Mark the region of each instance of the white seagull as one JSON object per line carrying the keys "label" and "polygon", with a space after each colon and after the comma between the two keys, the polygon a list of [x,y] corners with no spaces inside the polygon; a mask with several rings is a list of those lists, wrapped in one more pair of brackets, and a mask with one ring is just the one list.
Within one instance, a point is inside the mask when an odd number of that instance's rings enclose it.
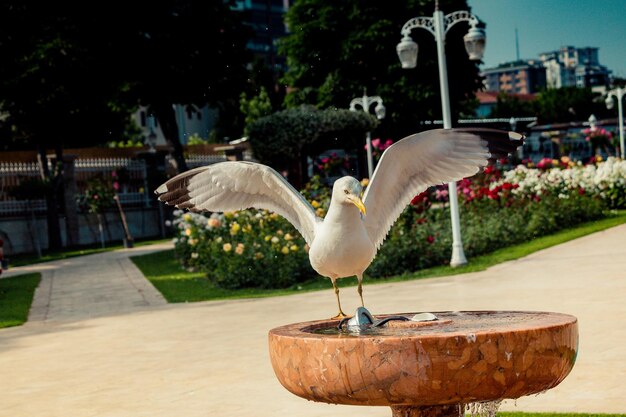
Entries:
{"label": "white seagull", "polygon": [[492,160],[505,157],[523,143],[524,136],[514,132],[476,128],[430,130],[409,136],[392,145],[383,154],[361,200],[362,186],[358,180],[349,176],[343,177],[334,182],[330,206],[324,219],[318,217],[310,203],[275,170],[265,165],[249,162],[224,162],[194,169],[180,174],[161,185],[155,192],[159,200],[182,209],[188,209],[195,212],[208,211],[214,212],[233,211],[251,208],[271,210],[285,217],[301,234],[310,247],[309,258],[314,270],[331,280],[339,308],[338,318],[347,316],[342,311],[336,279],[355,275],[358,279],[358,292],[363,305],[362,288],[363,274],[374,258],[391,227],[414,196],[432,186],[456,181],[476,174]]}

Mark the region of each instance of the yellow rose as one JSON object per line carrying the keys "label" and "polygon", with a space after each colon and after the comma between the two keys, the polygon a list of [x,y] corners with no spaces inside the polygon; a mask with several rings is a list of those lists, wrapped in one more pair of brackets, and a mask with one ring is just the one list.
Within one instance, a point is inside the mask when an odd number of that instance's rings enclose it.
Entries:
{"label": "yellow rose", "polygon": [[269,242],[272,237],[268,235],[267,236],[266,235],[264,239],[267,243],[268,240]]}
{"label": "yellow rose", "polygon": [[292,245],[290,248],[291,251],[296,251],[300,248],[296,245]]}
{"label": "yellow rose", "polygon": [[189,228],[188,227],[185,231],[185,235],[187,236],[191,236],[192,232],[193,231]]}
{"label": "yellow rose", "polygon": [[269,216],[270,219],[277,219],[278,217],[279,216],[275,213],[271,213]]}
{"label": "yellow rose", "polygon": [[225,212],[223,213],[225,218],[228,219],[232,219],[234,217],[234,213],[232,212]]}
{"label": "yellow rose", "polygon": [[318,201],[314,200],[311,202],[311,206],[312,204],[313,208],[317,208],[320,207],[320,203]]}
{"label": "yellow rose", "polygon": [[361,181],[362,188],[363,187],[367,187],[369,184],[369,179],[367,178],[363,178]]}
{"label": "yellow rose", "polygon": [[188,214],[190,213],[184,214],[183,219],[183,220],[188,222],[191,221],[191,217],[192,218],[190,214]]}
{"label": "yellow rose", "polygon": [[230,229],[230,234],[234,236],[235,235],[236,235],[241,228],[241,226],[236,222],[234,223],[233,223]]}
{"label": "yellow rose", "polygon": [[232,247],[233,246],[229,243],[225,243],[223,246],[223,250],[226,252],[227,252],[231,251]]}
{"label": "yellow rose", "polygon": [[257,259],[258,260],[263,258],[265,256],[262,253],[258,252],[256,252],[255,255],[255,259]]}
{"label": "yellow rose", "polygon": [[219,220],[215,218],[209,218],[207,222],[208,226],[215,228],[220,227],[221,224]]}
{"label": "yellow rose", "polygon": [[289,241],[293,239],[293,236],[288,233],[286,235],[285,233],[284,239],[287,241]]}
{"label": "yellow rose", "polygon": [[286,246],[284,246],[281,250],[282,253],[286,255],[287,254],[289,253],[289,248]]}
{"label": "yellow rose", "polygon": [[316,211],[316,215],[319,217],[324,217],[325,213],[324,209],[320,207]]}
{"label": "yellow rose", "polygon": [[283,235],[283,231],[282,230],[278,230],[276,233],[278,234],[276,235],[282,236]]}
{"label": "yellow rose", "polygon": [[596,156],[596,162],[602,162],[603,160],[602,156],[598,156],[600,155]]}
{"label": "yellow rose", "polygon": [[278,238],[274,236],[275,237],[271,237],[271,242],[273,243],[277,243],[279,242],[279,238]]}
{"label": "yellow rose", "polygon": [[243,254],[244,249],[243,245],[238,245],[235,250],[235,253],[239,255]]}

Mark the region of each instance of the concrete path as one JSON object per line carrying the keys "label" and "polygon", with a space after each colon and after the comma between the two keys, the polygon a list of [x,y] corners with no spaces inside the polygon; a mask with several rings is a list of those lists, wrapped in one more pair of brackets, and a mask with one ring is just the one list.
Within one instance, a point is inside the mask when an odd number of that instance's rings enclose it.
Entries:
{"label": "concrete path", "polygon": [[[46,304],[48,313],[20,327],[0,330],[0,417],[34,416],[134,416],[250,416],[261,417],[288,416],[390,416],[385,408],[337,406],[314,403],[297,398],[282,388],[273,375],[267,349],[267,330],[286,323],[311,320],[334,314],[334,295],[328,291],[273,298],[164,305],[155,295],[146,296],[150,284],[138,284],[132,265],[119,261],[129,254],[122,251],[67,261],[73,265],[54,265],[49,302],[40,301],[46,281],[37,293],[37,304]],[[479,273],[410,282],[364,286],[365,301],[373,313],[408,311],[475,310],[491,309],[559,311],[579,317],[580,349],[575,369],[563,383],[547,393],[504,404],[504,409],[522,411],[558,411],[626,413],[626,256],[626,225],[579,239]],[[349,311],[359,305],[355,288],[343,290],[342,300]],[[111,295],[124,286],[131,295]]]}
{"label": "concrete path", "polygon": [[89,255],[10,269],[0,276],[4,278],[32,272],[41,272],[42,280],[36,292],[29,316],[29,323],[40,322],[73,321],[114,314],[125,314],[151,307],[165,305],[165,299],[144,277],[140,270],[130,261],[129,256],[136,256],[172,248],[172,243],[161,243],[161,244]]}

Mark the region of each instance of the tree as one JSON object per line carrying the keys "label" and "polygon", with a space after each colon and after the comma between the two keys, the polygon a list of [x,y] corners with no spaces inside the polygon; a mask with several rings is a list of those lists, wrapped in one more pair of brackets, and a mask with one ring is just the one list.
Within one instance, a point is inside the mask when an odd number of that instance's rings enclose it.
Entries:
{"label": "tree", "polygon": [[[105,78],[93,83],[93,75],[98,73],[99,61],[93,51],[93,47],[83,35],[83,28],[86,23],[78,18],[81,5],[58,2],[52,3],[28,1],[15,2],[4,2],[0,4],[0,54],[3,58],[3,64],[0,68],[0,106],[6,117],[4,123],[10,131],[10,144],[37,148],[48,209],[48,240],[50,249],[60,249],[61,237],[58,219],[60,195],[63,191],[63,148],[104,142],[119,138],[126,128],[128,121],[128,108],[123,104],[113,105],[114,84]],[[50,148],[54,151],[56,162],[49,169],[47,153]],[[90,14],[86,13],[85,18],[89,21]]]}
{"label": "tree", "polygon": [[[173,108],[174,103],[196,108],[209,104],[219,109],[221,118],[230,118],[221,126],[229,126],[224,135],[238,134],[242,128],[242,121],[232,121],[232,115],[239,114],[239,94],[245,87],[247,76],[246,64],[251,60],[245,46],[250,32],[242,25],[240,13],[231,9],[231,2],[220,0],[169,0],[157,2],[142,0],[129,3],[118,1],[114,7],[108,2],[99,3],[97,27],[90,27],[93,32],[107,33],[107,72],[120,83],[119,101],[145,105],[155,115],[166,138],[172,144],[179,171],[186,170],[176,117]],[[109,30],[111,20],[117,22],[115,31]]]}
{"label": "tree", "polygon": [[[420,49],[417,68],[413,70],[402,70],[394,47],[401,39],[400,29],[408,19],[417,16],[432,16],[434,3],[429,0],[414,0],[381,4],[374,0],[348,0],[340,2],[329,0],[301,0],[294,3],[285,16],[291,33],[281,43],[281,52],[286,55],[288,70],[283,81],[294,90],[286,97],[286,107],[293,107],[305,102],[322,108],[329,106],[347,107],[351,99],[362,94],[363,88],[367,88],[368,95],[381,95],[388,110],[388,115],[381,125],[381,129],[395,137],[401,137],[416,131],[419,121],[441,118],[441,107],[435,42],[432,34],[424,30],[415,30],[412,34]],[[477,64],[469,60],[463,44],[463,37],[469,26],[460,22],[448,31],[446,45],[452,112],[456,115],[467,110],[465,106],[481,86]],[[465,0],[442,0],[439,5],[445,13],[469,9]]]}
{"label": "tree", "polygon": [[248,99],[246,93],[241,93],[240,98],[240,111],[244,114],[246,127],[244,131],[247,135],[247,126],[262,117],[272,114],[272,104],[268,93],[265,87],[261,86],[259,94]]}
{"label": "tree", "polygon": [[544,123],[565,122],[586,120],[592,113],[599,117],[603,117],[608,114],[604,101],[600,100],[600,95],[592,92],[591,88],[566,87],[556,89],[548,89],[544,90],[538,94],[536,106],[539,117],[539,123]]}
{"label": "tree", "polygon": [[221,0],[168,0],[154,3],[144,0],[129,2],[114,0],[103,2],[42,2],[26,1],[5,1],[0,4],[0,55],[4,58],[0,70],[0,110],[9,115],[3,124],[11,130],[11,143],[38,147],[43,176],[49,183],[48,207],[50,248],[60,247],[60,235],[58,226],[57,197],[62,190],[62,169],[49,170],[46,155],[48,149],[54,149],[57,161],[63,161],[63,147],[85,146],[123,139],[128,126],[130,112],[140,105],[146,105],[155,114],[166,137],[173,145],[175,157],[181,170],[186,168],[172,104],[202,106],[208,103],[218,107],[223,114],[238,112],[238,97],[246,78],[246,61],[245,44],[247,32],[240,23],[240,16],[230,8],[230,4]]}
{"label": "tree", "polygon": [[500,118],[534,116],[536,112],[535,101],[522,101],[516,96],[502,92],[498,94],[496,105],[490,113],[490,117]]}
{"label": "tree", "polygon": [[318,153],[330,147],[336,147],[338,142],[347,149],[362,147],[364,133],[373,130],[379,122],[374,117],[363,112],[353,112],[346,109],[330,108],[322,111],[312,106],[304,105],[260,118],[248,126],[250,142],[256,157],[262,162],[272,166],[277,169],[290,171],[297,177],[291,182],[298,186],[303,186],[306,181],[307,156]]}

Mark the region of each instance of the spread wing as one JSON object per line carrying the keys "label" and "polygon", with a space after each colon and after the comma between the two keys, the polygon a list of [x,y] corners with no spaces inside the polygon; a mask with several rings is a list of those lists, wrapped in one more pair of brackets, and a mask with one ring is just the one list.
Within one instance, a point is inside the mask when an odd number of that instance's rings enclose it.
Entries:
{"label": "spread wing", "polygon": [[315,215],[314,209],[301,194],[294,189],[279,173],[267,166],[249,162],[223,162],[190,170],[180,174],[161,185],[155,192],[159,200],[182,209],[188,209],[192,211],[234,211],[249,208],[265,209],[273,211],[285,217],[302,235],[310,246],[314,240],[316,225],[322,220]]}
{"label": "spread wing", "polygon": [[488,164],[489,160],[504,157],[523,144],[523,136],[514,132],[509,132],[492,129],[472,128],[460,128],[456,129],[440,129],[423,132],[404,138],[387,149],[378,164],[363,198],[367,211],[365,226],[372,242],[379,248],[393,224],[414,196],[424,191],[431,186],[456,181],[475,174]]}

